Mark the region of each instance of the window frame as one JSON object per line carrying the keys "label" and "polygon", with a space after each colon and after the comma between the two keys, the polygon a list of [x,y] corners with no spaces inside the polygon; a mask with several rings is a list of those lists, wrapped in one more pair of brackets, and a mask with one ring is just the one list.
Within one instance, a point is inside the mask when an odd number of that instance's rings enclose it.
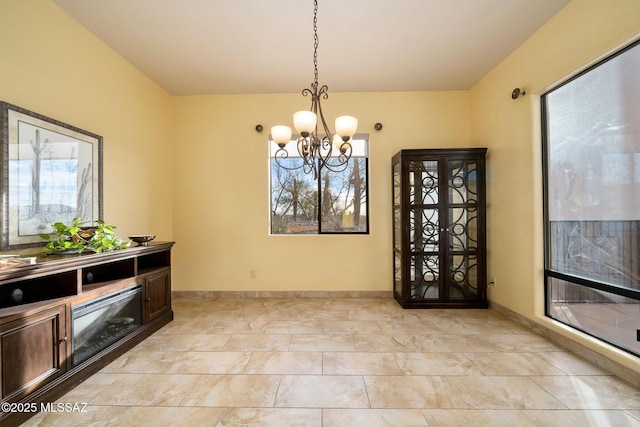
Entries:
{"label": "window frame", "polygon": [[[322,209],[318,209],[317,216],[317,227],[315,232],[278,233],[273,231],[273,197],[272,172],[274,161],[272,149],[275,144],[270,134],[268,140],[268,148],[269,164],[268,168],[269,180],[269,236],[306,236],[329,235],[370,235],[370,196],[369,173],[369,148],[370,138],[369,134],[357,134],[352,137],[352,141],[364,141],[364,154],[360,156],[354,154],[349,160],[350,163],[353,159],[363,159],[365,167],[364,175],[365,181],[365,186],[364,190],[365,198],[365,218],[363,226],[365,230],[351,231],[339,231],[323,230],[322,213]],[[323,199],[322,196],[323,191],[322,182],[322,175],[325,170],[321,166],[317,159],[318,179],[314,180],[315,184],[317,206],[321,207]],[[300,135],[293,134],[288,144],[295,144]],[[329,170],[330,173],[341,173]]]}
{"label": "window frame", "polygon": [[[640,286],[636,289],[613,283],[609,283],[605,280],[597,280],[552,268],[552,254],[558,247],[553,245],[549,200],[550,195],[549,182],[551,168],[549,125],[548,96],[555,91],[571,83],[601,66],[635,48],[640,49],[640,39],[637,39],[584,69],[551,88],[540,96],[541,129],[542,161],[543,232],[544,236],[543,253],[544,271],[544,313],[546,317],[575,329],[635,356],[640,356],[640,352],[634,350],[617,343],[604,333],[598,330],[588,329],[553,316],[551,308],[553,303],[552,290],[552,283],[554,279],[571,285],[575,284],[583,287],[609,293],[613,295],[640,301]],[[638,341],[640,341],[640,329],[638,329]],[[636,231],[638,237],[640,237],[640,231]]]}

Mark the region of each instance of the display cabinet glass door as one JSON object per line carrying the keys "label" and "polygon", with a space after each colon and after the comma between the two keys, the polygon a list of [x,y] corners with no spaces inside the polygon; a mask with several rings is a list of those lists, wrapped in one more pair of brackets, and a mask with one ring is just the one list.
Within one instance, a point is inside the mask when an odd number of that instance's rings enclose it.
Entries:
{"label": "display cabinet glass door", "polygon": [[408,195],[409,209],[408,213],[410,257],[409,264],[410,299],[439,299],[442,293],[440,277],[440,255],[441,251],[440,238],[441,223],[439,210],[439,174],[437,161],[409,160],[407,164],[408,174]]}
{"label": "display cabinet glass door", "polygon": [[446,166],[447,176],[448,206],[446,210],[447,216],[445,231],[447,238],[447,246],[446,251],[448,283],[446,293],[446,298],[452,300],[478,299],[479,295],[478,290],[478,219],[479,212],[478,201],[478,163],[473,159],[468,160],[446,160]]}
{"label": "display cabinet glass door", "polygon": [[401,199],[402,201],[401,188],[401,165],[398,163],[393,165],[393,222],[394,226],[393,228],[394,256],[393,260],[394,270],[394,293],[401,294],[402,292],[403,273],[402,268],[402,259],[403,255],[402,244],[402,219],[401,221],[402,210]]}

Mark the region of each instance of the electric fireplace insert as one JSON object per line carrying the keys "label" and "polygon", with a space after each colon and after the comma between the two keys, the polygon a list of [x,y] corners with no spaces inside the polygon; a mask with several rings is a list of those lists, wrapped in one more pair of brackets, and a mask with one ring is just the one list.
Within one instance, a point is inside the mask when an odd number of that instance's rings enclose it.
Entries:
{"label": "electric fireplace insert", "polygon": [[131,333],[142,325],[142,294],[141,285],[137,285],[105,296],[99,299],[73,307],[71,311],[72,323],[72,340],[73,352],[72,362],[74,367]]}

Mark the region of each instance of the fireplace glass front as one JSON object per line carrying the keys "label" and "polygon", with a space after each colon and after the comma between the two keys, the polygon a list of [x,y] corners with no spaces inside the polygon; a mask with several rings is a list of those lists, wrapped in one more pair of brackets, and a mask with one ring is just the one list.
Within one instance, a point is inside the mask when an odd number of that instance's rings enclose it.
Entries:
{"label": "fireplace glass front", "polygon": [[142,292],[140,284],[72,308],[72,326],[73,366],[76,366],[127,335],[141,326],[142,322]]}

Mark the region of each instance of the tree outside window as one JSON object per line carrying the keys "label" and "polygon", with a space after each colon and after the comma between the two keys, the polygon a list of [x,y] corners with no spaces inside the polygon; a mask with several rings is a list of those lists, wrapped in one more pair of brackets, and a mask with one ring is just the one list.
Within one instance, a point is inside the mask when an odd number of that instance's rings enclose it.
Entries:
{"label": "tree outside window", "polygon": [[310,234],[343,233],[368,234],[368,170],[367,147],[368,142],[366,138],[355,138],[351,141],[353,148],[353,154],[343,171],[335,171],[319,167],[318,180],[313,179],[313,174],[305,174],[302,168],[294,169],[302,164],[302,160],[297,154],[295,140],[286,145],[290,157],[276,161],[274,155],[278,147],[272,140],[270,144],[271,234]]}

